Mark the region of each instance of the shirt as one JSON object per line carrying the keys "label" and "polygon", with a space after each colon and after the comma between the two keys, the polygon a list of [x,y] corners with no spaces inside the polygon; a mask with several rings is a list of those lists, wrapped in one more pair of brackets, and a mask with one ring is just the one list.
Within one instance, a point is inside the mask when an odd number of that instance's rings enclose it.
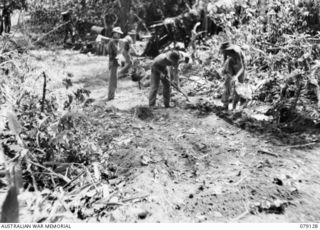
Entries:
{"label": "shirt", "polygon": [[112,62],[113,64],[117,63],[118,66],[117,56],[119,53],[119,44],[118,40],[113,39],[109,42],[108,49],[109,56],[109,60],[110,64]]}

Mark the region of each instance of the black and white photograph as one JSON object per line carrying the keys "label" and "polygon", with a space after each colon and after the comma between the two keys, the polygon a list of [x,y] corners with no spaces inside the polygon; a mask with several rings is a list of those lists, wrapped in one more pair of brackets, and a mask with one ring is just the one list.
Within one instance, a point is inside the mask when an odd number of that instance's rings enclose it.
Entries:
{"label": "black and white photograph", "polygon": [[294,229],[319,229],[320,219],[320,0],[0,0],[0,227],[8,229],[34,228],[47,229],[77,229],[71,224],[98,224],[102,226],[112,223],[123,224],[199,223],[231,225],[250,224],[296,224]]}

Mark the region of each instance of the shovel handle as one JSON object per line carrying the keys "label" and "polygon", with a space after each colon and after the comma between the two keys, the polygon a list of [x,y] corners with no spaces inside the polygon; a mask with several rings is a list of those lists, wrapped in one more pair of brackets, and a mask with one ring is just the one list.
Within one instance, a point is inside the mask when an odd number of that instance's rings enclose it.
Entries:
{"label": "shovel handle", "polygon": [[188,96],[177,87],[176,84],[175,84],[171,81],[169,79],[167,75],[163,75],[163,78],[167,80],[172,87],[173,87],[179,92],[186,98],[188,102],[191,102]]}

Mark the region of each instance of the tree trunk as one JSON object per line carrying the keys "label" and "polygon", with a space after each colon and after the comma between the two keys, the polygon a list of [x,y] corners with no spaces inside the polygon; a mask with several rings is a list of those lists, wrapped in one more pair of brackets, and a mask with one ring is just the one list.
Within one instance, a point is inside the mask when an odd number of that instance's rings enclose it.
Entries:
{"label": "tree trunk", "polygon": [[119,20],[120,26],[124,33],[126,34],[128,32],[129,28],[129,14],[131,6],[131,4],[132,0],[119,0],[120,10]]}

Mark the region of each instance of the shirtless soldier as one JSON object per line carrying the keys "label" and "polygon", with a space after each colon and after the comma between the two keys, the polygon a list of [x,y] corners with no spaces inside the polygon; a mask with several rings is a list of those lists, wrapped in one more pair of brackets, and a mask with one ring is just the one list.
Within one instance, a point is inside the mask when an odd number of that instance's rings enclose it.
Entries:
{"label": "shirtless soldier", "polygon": [[[149,105],[150,107],[154,107],[156,103],[156,98],[159,86],[160,81],[160,79],[163,85],[163,90],[164,104],[166,108],[170,108],[170,98],[171,96],[170,83],[168,79],[169,74],[168,67],[174,67],[174,69],[178,69],[179,61],[180,57],[178,52],[174,51],[170,51],[170,52],[158,55],[154,60],[151,70],[151,90],[149,98]],[[177,78],[178,77],[171,73],[170,74],[171,77]]]}
{"label": "shirtless soldier", "polygon": [[118,74],[118,78],[123,78],[127,76],[131,67],[132,67],[133,63],[132,59],[132,55],[135,56],[139,56],[137,52],[133,46],[133,39],[128,35],[123,39],[122,40],[122,47],[121,52],[125,60],[125,64],[120,70]]}
{"label": "shirtless soldier", "polygon": [[240,47],[236,45],[231,45],[229,42],[221,44],[220,51],[224,57],[223,73],[225,76],[225,81],[224,85],[225,89],[223,94],[222,101],[224,104],[224,108],[227,109],[229,108],[229,98],[233,93],[233,100],[232,98],[233,105],[233,109],[235,109],[237,105],[241,98],[236,91],[236,86],[240,83],[244,82],[245,71],[245,67],[244,56]]}

